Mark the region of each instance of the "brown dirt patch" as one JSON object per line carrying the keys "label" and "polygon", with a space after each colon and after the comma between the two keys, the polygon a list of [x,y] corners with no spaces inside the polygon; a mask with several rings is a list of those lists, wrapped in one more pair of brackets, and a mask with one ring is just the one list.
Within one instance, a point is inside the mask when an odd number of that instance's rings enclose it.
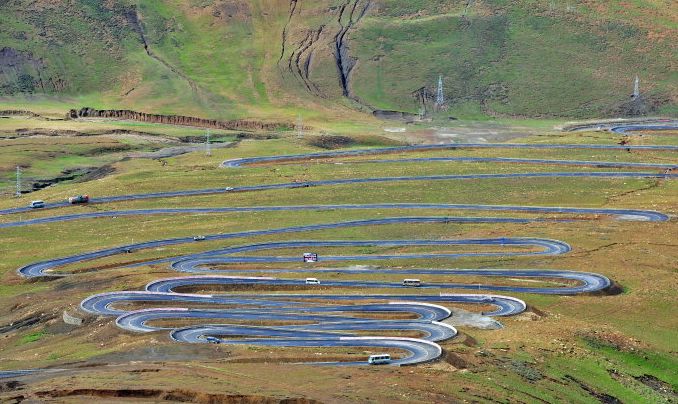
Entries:
{"label": "brown dirt patch", "polygon": [[56,390],[40,391],[36,392],[34,395],[40,398],[48,398],[80,397],[112,398],[147,399],[150,401],[166,401],[200,403],[211,404],[272,404],[276,403],[293,404],[309,404],[320,403],[319,401],[302,398],[291,398],[279,399],[270,397],[253,395],[230,395],[215,393],[208,393],[179,389],[170,390],[150,389],[54,389]]}

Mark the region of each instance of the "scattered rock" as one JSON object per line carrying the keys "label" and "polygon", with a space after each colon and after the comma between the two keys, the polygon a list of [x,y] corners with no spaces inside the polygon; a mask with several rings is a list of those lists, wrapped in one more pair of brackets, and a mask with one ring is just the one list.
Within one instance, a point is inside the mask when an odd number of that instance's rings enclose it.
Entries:
{"label": "scattered rock", "polygon": [[541,320],[541,316],[533,312],[525,312],[521,314],[513,317],[513,319],[517,320],[518,321],[536,321]]}

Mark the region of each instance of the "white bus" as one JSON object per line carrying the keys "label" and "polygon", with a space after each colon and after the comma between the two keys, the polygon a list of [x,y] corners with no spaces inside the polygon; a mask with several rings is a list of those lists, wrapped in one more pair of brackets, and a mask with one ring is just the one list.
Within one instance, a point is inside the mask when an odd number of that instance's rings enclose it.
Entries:
{"label": "white bus", "polygon": [[317,253],[304,253],[303,256],[303,261],[306,262],[316,262],[318,261],[318,257]]}
{"label": "white bus", "polygon": [[408,287],[417,287],[421,286],[422,282],[418,279],[404,279],[402,283],[403,286]]}
{"label": "white bus", "polygon": [[320,285],[320,281],[316,278],[306,278],[305,280],[305,284],[310,285]]}
{"label": "white bus", "polygon": [[391,356],[388,354],[379,354],[375,355],[370,355],[368,359],[368,363],[372,365],[385,364],[387,364],[391,362]]}

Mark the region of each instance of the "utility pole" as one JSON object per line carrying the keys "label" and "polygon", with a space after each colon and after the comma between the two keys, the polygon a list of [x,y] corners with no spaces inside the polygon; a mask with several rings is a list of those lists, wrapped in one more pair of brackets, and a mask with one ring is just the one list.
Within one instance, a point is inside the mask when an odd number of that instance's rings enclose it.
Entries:
{"label": "utility pole", "polygon": [[208,128],[206,135],[206,156],[211,156],[211,150],[210,135],[210,131]]}
{"label": "utility pole", "polygon": [[15,196],[19,197],[20,195],[21,197],[21,188],[22,190],[21,183],[21,168],[22,167],[18,166],[16,168],[16,192]]}
{"label": "utility pole", "polygon": [[427,89],[425,85],[422,89],[421,98],[420,119],[422,119],[426,117],[427,113],[426,103],[428,98]]}
{"label": "utility pole", "polygon": [[439,109],[443,105],[445,101],[444,98],[442,75],[439,75],[439,77],[436,96],[436,105]]}
{"label": "utility pole", "polygon": [[638,98],[640,96],[639,87],[639,78],[636,74],[634,85],[634,89],[632,97],[634,99]]}
{"label": "utility pole", "polygon": [[297,117],[296,123],[296,127],[297,137],[301,138],[302,136],[303,138],[303,122],[301,114],[298,114]]}

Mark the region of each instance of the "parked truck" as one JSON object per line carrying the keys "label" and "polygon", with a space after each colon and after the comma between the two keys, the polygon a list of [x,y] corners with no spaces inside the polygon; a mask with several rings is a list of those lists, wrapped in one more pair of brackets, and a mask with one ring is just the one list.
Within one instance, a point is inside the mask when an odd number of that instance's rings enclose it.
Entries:
{"label": "parked truck", "polygon": [[87,195],[76,195],[78,196],[69,197],[67,201],[71,204],[81,204],[88,203],[89,201],[89,196]]}

